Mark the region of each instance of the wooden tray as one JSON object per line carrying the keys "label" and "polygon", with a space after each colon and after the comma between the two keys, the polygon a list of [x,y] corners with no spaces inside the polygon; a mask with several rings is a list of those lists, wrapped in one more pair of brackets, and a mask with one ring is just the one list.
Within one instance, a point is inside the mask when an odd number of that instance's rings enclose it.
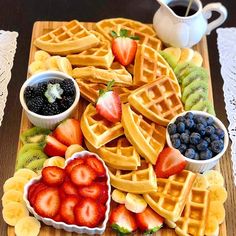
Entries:
{"label": "wooden tray", "polygon": [[[34,40],[38,37],[60,26],[66,22],[55,22],[39,21],[35,23],[33,27],[31,43],[29,59],[29,65],[33,60],[34,55],[36,48],[33,44]],[[204,37],[200,42],[200,43],[193,47],[195,50],[199,51],[203,58],[203,67],[207,69],[210,75],[209,61],[208,54],[208,50],[206,38]],[[39,236],[75,236],[79,234],[74,233],[70,233],[63,230],[58,230],[48,226],[42,224],[41,230]],[[174,229],[163,228],[153,235],[158,236],[176,236]],[[21,121],[20,133],[32,126],[26,116],[23,111]],[[79,108],[74,116],[75,117],[80,118],[83,111],[87,104],[87,103],[84,99],[80,99]],[[220,227],[220,236],[227,236],[226,227],[225,221]],[[113,232],[109,226],[103,235],[105,236],[116,235],[114,231]],[[212,88],[211,79],[209,79],[209,99],[213,101]],[[91,22],[87,22],[83,24],[89,30],[94,28],[95,24]],[[8,227],[8,236],[15,236],[14,227]],[[18,151],[22,145],[19,140],[18,147]],[[139,231],[135,235],[139,236],[142,235]],[[215,168],[219,170],[219,165]]]}

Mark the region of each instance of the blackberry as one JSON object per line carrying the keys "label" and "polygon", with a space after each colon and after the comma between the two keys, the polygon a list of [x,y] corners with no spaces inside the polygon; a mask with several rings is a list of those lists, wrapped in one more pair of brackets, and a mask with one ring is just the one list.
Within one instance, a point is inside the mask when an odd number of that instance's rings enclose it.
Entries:
{"label": "blackberry", "polygon": [[76,95],[75,94],[75,89],[73,81],[69,79],[65,79],[61,84],[61,88],[63,89],[63,95],[72,96]]}
{"label": "blackberry", "polygon": [[35,95],[35,87],[31,86],[27,86],[24,92],[24,97],[26,101],[26,103],[31,99],[35,97],[36,93]]}
{"label": "blackberry", "polygon": [[54,103],[47,103],[43,105],[41,110],[41,114],[47,116],[55,115],[60,113],[60,110],[58,105],[55,101]]}
{"label": "blackberry", "polygon": [[39,96],[38,96],[36,97],[35,97],[29,100],[27,104],[28,109],[33,112],[38,113],[42,107],[44,102],[43,98]]}
{"label": "blackberry", "polygon": [[74,97],[64,97],[66,96],[62,97],[62,98],[59,103],[60,105],[61,112],[62,112],[66,110],[72,105],[74,101]]}
{"label": "blackberry", "polygon": [[61,85],[61,83],[64,81],[57,79],[54,79],[50,80],[46,83],[49,84],[49,83],[52,84],[56,84],[57,83]]}
{"label": "blackberry", "polygon": [[39,83],[37,87],[35,89],[35,93],[38,95],[36,96],[40,96],[44,97],[44,93],[46,92],[47,88],[47,82],[41,82],[43,83]]}

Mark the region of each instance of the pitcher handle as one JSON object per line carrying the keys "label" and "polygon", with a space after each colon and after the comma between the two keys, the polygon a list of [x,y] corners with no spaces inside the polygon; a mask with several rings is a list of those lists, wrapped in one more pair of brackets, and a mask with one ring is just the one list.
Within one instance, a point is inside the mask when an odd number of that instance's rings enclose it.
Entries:
{"label": "pitcher handle", "polygon": [[220,15],[217,19],[213,21],[208,24],[206,34],[209,35],[213,29],[214,29],[219,26],[226,20],[227,16],[227,9],[220,3],[209,3],[211,4],[207,4],[203,9],[203,15],[206,19],[206,20],[210,19],[212,15],[212,11],[215,11],[219,13]]}

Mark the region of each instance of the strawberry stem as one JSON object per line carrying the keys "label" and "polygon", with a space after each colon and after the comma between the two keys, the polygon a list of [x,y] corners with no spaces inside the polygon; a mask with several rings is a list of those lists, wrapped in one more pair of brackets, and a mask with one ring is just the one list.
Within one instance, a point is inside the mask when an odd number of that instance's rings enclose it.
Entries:
{"label": "strawberry stem", "polygon": [[105,93],[112,90],[112,86],[115,84],[115,80],[114,79],[112,80],[107,83],[107,86],[105,90],[100,89],[99,92],[99,98],[101,96]]}
{"label": "strawberry stem", "polygon": [[119,34],[119,36],[115,31],[111,31],[110,33],[113,38],[122,37],[126,37],[134,40],[138,40],[140,39],[139,36],[133,35],[135,36],[128,36],[128,30],[124,29],[121,28]]}

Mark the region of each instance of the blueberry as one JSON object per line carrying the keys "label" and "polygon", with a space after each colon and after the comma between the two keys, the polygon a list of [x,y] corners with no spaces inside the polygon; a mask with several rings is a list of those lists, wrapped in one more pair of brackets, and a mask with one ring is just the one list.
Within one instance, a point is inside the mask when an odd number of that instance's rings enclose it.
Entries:
{"label": "blueberry", "polygon": [[206,160],[211,159],[213,155],[212,151],[211,151],[208,149],[204,150],[206,151],[201,151],[200,154],[200,160]]}
{"label": "blueberry", "polygon": [[216,128],[215,131],[215,133],[221,140],[224,136],[224,131],[220,128]]}
{"label": "blueberry", "polygon": [[206,150],[208,146],[208,142],[205,140],[201,140],[199,144],[198,143],[197,148],[199,151],[203,151]]}
{"label": "blueberry", "polygon": [[194,149],[190,148],[188,149],[187,149],[184,155],[186,157],[192,159],[194,159],[195,155],[195,153],[196,153]]}
{"label": "blueberry", "polygon": [[194,116],[192,112],[187,112],[185,115],[186,120],[187,119],[191,119],[192,120]]}
{"label": "blueberry", "polygon": [[189,144],[188,148],[195,149],[193,150],[197,151],[197,149],[195,145]]}
{"label": "blueberry", "polygon": [[216,140],[212,142],[211,145],[211,149],[213,152],[218,154],[219,153],[223,150],[224,146],[224,144],[222,140]]}
{"label": "blueberry", "polygon": [[176,124],[172,123],[168,125],[168,133],[171,135],[176,133],[177,129]]}
{"label": "blueberry", "polygon": [[185,122],[183,121],[185,120],[183,116],[179,116],[179,118],[178,116],[175,122],[177,124],[181,122]]}
{"label": "blueberry", "polygon": [[188,147],[184,144],[181,144],[178,149],[182,154],[184,154],[187,148]]}
{"label": "blueberry", "polygon": [[193,120],[188,118],[185,120],[185,126],[187,129],[191,129],[194,125],[195,124]]}
{"label": "blueberry", "polygon": [[179,133],[175,133],[177,134],[174,134],[170,136],[171,140],[174,139],[179,139],[180,138],[180,134]]}
{"label": "blueberry", "polygon": [[190,136],[190,143],[194,145],[196,145],[200,142],[201,138],[201,135],[199,133],[193,132]]}
{"label": "blueberry", "polygon": [[196,131],[202,136],[206,135],[205,134],[205,127],[202,123],[198,123],[196,127]]}
{"label": "blueberry", "polygon": [[190,135],[190,130],[187,129],[186,128],[184,133]]}
{"label": "blueberry", "polygon": [[219,138],[216,134],[212,134],[210,137],[211,141],[219,140]]}
{"label": "blueberry", "polygon": [[209,143],[211,143],[211,141],[210,137],[204,137],[204,140],[208,142]]}
{"label": "blueberry", "polygon": [[213,125],[214,121],[215,120],[211,117],[208,117],[206,120],[208,125]]}
{"label": "blueberry", "polygon": [[206,128],[207,124],[206,118],[205,118],[202,116],[197,116],[196,120],[196,124],[197,123],[203,124]]}
{"label": "blueberry", "polygon": [[206,134],[205,132],[206,136],[210,136],[215,133],[215,127],[210,125],[211,126],[207,126],[205,130],[206,130]]}
{"label": "blueberry", "polygon": [[172,139],[171,141],[174,148],[178,149],[181,144],[181,143],[180,139]]}
{"label": "blueberry", "polygon": [[189,143],[190,138],[189,134],[183,133],[180,135],[180,139],[182,143],[187,144]]}
{"label": "blueberry", "polygon": [[177,130],[179,133],[183,133],[185,130],[185,126],[184,122],[179,122],[177,125]]}
{"label": "blueberry", "polygon": [[198,153],[196,151],[194,158],[195,160],[199,160],[200,158]]}

